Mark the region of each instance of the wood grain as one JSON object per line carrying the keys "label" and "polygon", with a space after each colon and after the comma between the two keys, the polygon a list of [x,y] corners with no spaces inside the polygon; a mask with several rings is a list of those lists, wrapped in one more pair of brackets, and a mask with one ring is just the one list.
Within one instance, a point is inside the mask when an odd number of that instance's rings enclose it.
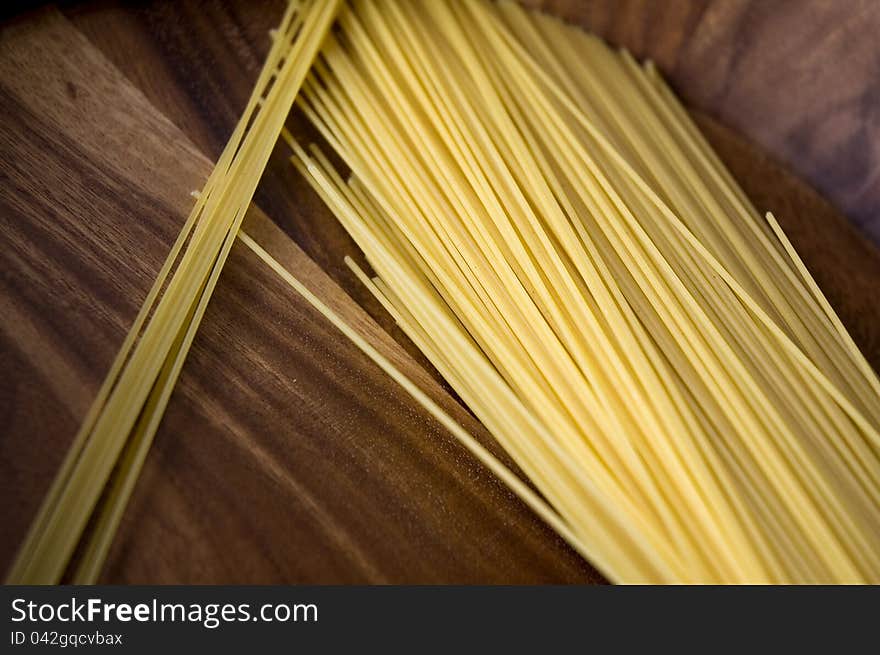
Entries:
{"label": "wood grain", "polygon": [[[207,313],[103,574],[106,582],[583,582],[601,579],[465,454],[441,429],[247,251],[236,246]],[[0,246],[0,340],[5,372],[0,389],[0,518],[0,562],[5,568],[190,204],[189,190],[198,188],[240,114],[268,45],[266,34],[280,15],[279,3],[187,1],[126,4],[107,2],[79,4],[24,17],[4,27],[0,41],[0,219],[5,223]],[[359,255],[353,243],[287,162],[287,152],[277,149],[261,185],[247,229],[489,445],[492,441],[341,263],[345,254]],[[876,369],[880,367],[880,256],[835,209],[771,158],[705,113],[695,112],[701,127],[759,207],[773,209]],[[583,4],[559,2],[552,7],[661,62],[685,96],[719,115],[701,93],[713,80],[680,74],[678,58],[697,56],[688,44],[709,11],[720,35],[732,30],[717,2],[675,1],[661,11],[636,2]],[[314,136],[294,114],[289,125],[304,141]],[[846,105],[841,121],[854,120]],[[708,47],[701,57],[720,57]]]}
{"label": "wood grain", "polygon": [[[599,581],[597,574],[446,435],[390,380],[292,292],[246,248],[235,247],[174,394],[104,572],[107,582],[528,582]],[[0,560],[6,568],[190,204],[189,193],[210,171],[209,162],[59,14],[49,11],[5,29],[0,50],[3,163],[3,232],[2,351],[11,368],[2,388],[2,548]],[[492,444],[484,429],[257,209],[245,227],[482,440]]]}
{"label": "wood grain", "polygon": [[6,26],[0,36],[0,150],[3,154],[0,190],[0,220],[3,224],[0,252],[0,342],[3,354],[2,399],[3,434],[0,443],[0,493],[2,508],[0,559],[5,569],[44,492],[154,278],[190,204],[189,191],[201,185],[206,166],[198,153],[167,120],[153,112],[140,115],[146,101],[137,90],[58,14],[47,12]]}

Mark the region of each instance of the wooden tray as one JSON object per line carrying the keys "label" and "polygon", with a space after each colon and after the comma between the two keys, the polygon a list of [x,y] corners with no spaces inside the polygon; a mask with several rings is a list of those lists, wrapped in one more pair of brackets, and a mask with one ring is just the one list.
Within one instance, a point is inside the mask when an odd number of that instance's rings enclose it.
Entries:
{"label": "wooden tray", "polygon": [[[447,583],[600,582],[601,578],[475,462],[399,389],[276,278],[245,248],[236,245],[202,325],[112,550],[102,581],[118,583],[346,582]],[[0,342],[4,370],[0,387],[0,567],[6,569],[192,201],[189,191],[200,188],[248,96],[282,7],[278,3],[212,2],[151,2],[130,7],[103,3],[40,9],[7,21],[0,33]],[[779,158],[797,162],[799,171],[849,212],[864,233],[878,235],[870,162],[860,160],[863,194],[856,198],[851,175],[836,185],[824,157],[804,157],[798,139],[808,139],[820,124],[816,106],[785,106],[760,114],[791,61],[752,34],[756,24],[790,28],[776,38],[801,47],[829,16],[776,3],[744,2],[746,17],[729,2],[557,2],[550,8],[658,60],[683,95],[759,140]],[[491,439],[348,272],[341,259],[358,250],[286,161],[288,154],[279,146],[265,174],[246,228],[356,326],[470,430],[495,449]],[[759,207],[772,209],[876,369],[880,363],[880,256],[857,229],[782,165],[704,112],[694,111],[700,125]],[[835,161],[856,170],[848,155],[864,149],[852,140],[861,116],[847,104],[826,117],[845,147],[834,151]],[[865,68],[836,86],[871,102],[874,80]],[[878,20],[880,7],[855,4],[864,20]],[[290,129],[307,141],[309,128],[293,116]],[[816,77],[828,76],[826,61],[809,60]],[[740,111],[757,90],[756,110]]]}

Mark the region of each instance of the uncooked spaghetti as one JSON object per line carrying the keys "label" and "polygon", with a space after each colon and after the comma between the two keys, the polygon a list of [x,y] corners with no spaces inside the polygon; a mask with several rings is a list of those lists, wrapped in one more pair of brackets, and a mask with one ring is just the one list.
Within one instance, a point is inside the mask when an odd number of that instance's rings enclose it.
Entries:
{"label": "uncooked spaghetti", "polygon": [[880,384],[770,215],[758,216],[650,64],[643,67],[591,36],[510,2],[401,3],[354,1],[338,18],[339,31],[327,40],[298,103],[352,171],[345,181],[315,147],[309,154],[291,139],[294,160],[362,249],[378,278],[357,274],[521,467],[606,576],[623,582],[860,582],[880,580]]}
{"label": "uncooked spaghetti", "polygon": [[[345,4],[308,0],[290,4],[246,110],[125,341],[22,550],[9,581],[57,582],[78,546],[81,552],[72,580],[94,582],[205,308],[279,133],[293,149],[291,159],[360,247],[375,277],[346,257],[349,266],[529,478],[530,485],[506,468],[354,330],[245,233],[243,243],[395,380],[561,536],[612,581],[656,583],[880,583],[880,383],[772,215],[758,214],[650,62],[643,64],[574,28],[511,2],[354,0]],[[351,171],[343,177],[318,147],[303,148],[282,125],[294,101]]]}

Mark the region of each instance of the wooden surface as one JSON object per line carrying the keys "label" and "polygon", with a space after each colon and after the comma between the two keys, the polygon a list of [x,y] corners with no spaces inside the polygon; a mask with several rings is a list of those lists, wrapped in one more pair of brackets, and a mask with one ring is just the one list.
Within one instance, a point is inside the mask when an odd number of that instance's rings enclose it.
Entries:
{"label": "wooden surface", "polygon": [[[601,579],[472,460],[411,401],[242,247],[235,247],[181,377],[103,575],[106,582],[587,582]],[[0,344],[5,375],[0,384],[0,567],[6,567],[191,203],[190,190],[200,187],[244,105],[268,45],[267,31],[277,20],[280,5],[243,2],[150,2],[126,8],[107,3],[78,5],[28,14],[6,25],[0,34]],[[880,367],[880,257],[844,217],[766,154],[700,111],[698,122],[760,208],[773,209],[876,369]],[[357,249],[289,165],[280,147],[264,178],[246,228],[484,441],[491,441],[345,269],[341,258]],[[554,11],[576,17],[664,64],[682,93],[719,116],[727,105],[709,91],[718,75],[697,76],[698,65],[750,51],[751,45],[723,39],[741,29],[728,6],[757,3],[711,3],[669,2],[667,14],[636,3],[586,5],[563,2]],[[756,90],[769,79],[749,69],[727,85]],[[787,128],[776,122],[759,130],[731,121],[760,141]],[[836,120],[863,130],[847,105]],[[295,115],[289,125],[302,138],[309,131]],[[768,143],[776,158],[786,159],[786,151]],[[777,15],[754,7],[749,15]],[[700,51],[694,42],[719,44]],[[848,191],[832,184],[830,196]],[[825,165],[809,157],[806,166]]]}

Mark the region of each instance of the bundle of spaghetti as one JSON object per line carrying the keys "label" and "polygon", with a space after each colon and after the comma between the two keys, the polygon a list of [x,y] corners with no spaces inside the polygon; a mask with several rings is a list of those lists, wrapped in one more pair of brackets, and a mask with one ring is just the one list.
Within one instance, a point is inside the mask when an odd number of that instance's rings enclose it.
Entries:
{"label": "bundle of spaghetti", "polygon": [[241,118],[158,275],[97,396],[27,536],[9,576],[9,583],[55,583],[60,579],[77,548],[80,555],[71,576],[72,582],[91,583],[96,579],[187,354],[264,169],[295,98],[337,10],[338,0],[307,0],[289,3],[252,95]]}
{"label": "bundle of spaghetti", "polygon": [[614,582],[879,582],[880,573],[880,383],[772,216],[759,216],[649,61],[645,66],[573,27],[510,2],[466,1],[412,3],[354,0],[340,11],[337,31],[327,39],[296,103],[352,171],[345,180],[316,146],[309,153],[285,133],[299,167],[357,243],[377,276],[372,279],[348,259],[351,267],[504,448],[546,500],[551,524]]}

